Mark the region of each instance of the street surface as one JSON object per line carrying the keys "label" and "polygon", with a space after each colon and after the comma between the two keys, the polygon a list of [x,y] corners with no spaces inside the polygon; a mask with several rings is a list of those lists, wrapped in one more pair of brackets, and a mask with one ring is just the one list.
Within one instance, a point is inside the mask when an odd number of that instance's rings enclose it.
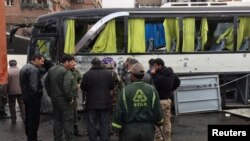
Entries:
{"label": "street surface", "polygon": [[[250,125],[250,119],[238,116],[232,115],[230,117],[226,117],[224,112],[208,112],[206,113],[185,114],[179,115],[173,115],[172,120],[172,129],[173,133],[172,136],[172,141],[207,141],[207,125],[211,124],[216,125],[225,124],[229,124]],[[18,112],[18,120],[16,125],[12,125],[10,119],[0,119],[0,134],[1,140],[12,141],[26,141],[26,138],[24,129],[24,125],[21,120]],[[53,126],[53,122],[52,115],[46,114],[41,114],[40,126],[39,131],[39,138],[45,141],[53,141],[53,134],[52,130]],[[81,133],[86,131],[85,125],[83,121],[84,113],[80,113],[81,117],[80,123],[81,129]],[[87,141],[87,134],[82,137],[78,137],[76,141]],[[112,136],[110,141],[117,141],[117,137]]]}

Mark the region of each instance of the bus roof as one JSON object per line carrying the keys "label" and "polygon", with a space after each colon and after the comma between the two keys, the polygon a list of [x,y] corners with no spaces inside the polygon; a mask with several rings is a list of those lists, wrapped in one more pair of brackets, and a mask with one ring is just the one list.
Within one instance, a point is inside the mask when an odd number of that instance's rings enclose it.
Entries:
{"label": "bus roof", "polygon": [[89,9],[73,10],[58,12],[45,15],[38,17],[38,21],[42,21],[46,19],[52,19],[56,17],[100,17],[116,12],[129,12],[131,15],[136,14],[175,14],[179,15],[184,14],[203,14],[212,13],[216,14],[221,13],[227,14],[228,13],[232,14],[243,13],[250,13],[250,7],[246,7],[242,6],[244,7],[178,7],[158,8],[116,8],[96,9]]}

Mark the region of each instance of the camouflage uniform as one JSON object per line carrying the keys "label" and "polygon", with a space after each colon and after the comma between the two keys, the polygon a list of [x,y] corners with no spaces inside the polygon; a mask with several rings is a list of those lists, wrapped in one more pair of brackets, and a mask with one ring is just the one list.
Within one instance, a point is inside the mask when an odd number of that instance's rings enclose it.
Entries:
{"label": "camouflage uniform", "polygon": [[7,118],[7,115],[5,111],[5,107],[7,103],[7,85],[0,85],[0,118]]}
{"label": "camouflage uniform", "polygon": [[82,78],[78,70],[77,69],[73,69],[75,70],[72,70],[73,79],[72,80],[72,94],[74,97],[73,107],[74,111],[74,133],[75,135],[79,135],[78,128],[78,112],[77,114],[78,105],[77,100],[76,100],[78,96],[79,86],[80,82]]}
{"label": "camouflage uniform", "polygon": [[111,114],[113,113],[116,103],[117,103],[118,95],[123,86],[123,84],[120,78],[117,73],[113,70],[113,66],[109,64],[105,64],[105,68],[111,72],[112,74],[112,79],[113,77],[115,87],[114,90],[111,91],[112,108],[112,112]]}

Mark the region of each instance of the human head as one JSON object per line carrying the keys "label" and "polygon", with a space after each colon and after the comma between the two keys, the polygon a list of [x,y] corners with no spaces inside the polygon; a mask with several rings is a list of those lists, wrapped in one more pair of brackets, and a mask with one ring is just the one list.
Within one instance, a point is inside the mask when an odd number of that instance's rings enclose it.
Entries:
{"label": "human head", "polygon": [[92,66],[101,66],[101,62],[100,59],[95,57],[95,59],[94,57],[91,61]]}
{"label": "human head", "polygon": [[128,57],[124,63],[123,66],[124,64],[124,68],[128,70],[128,66],[129,62],[133,59],[132,57]]}
{"label": "human head", "polygon": [[106,58],[102,59],[102,61],[101,61],[103,65],[106,65],[104,66],[108,69],[112,69],[116,68],[116,63],[113,58],[109,57],[104,57]]}
{"label": "human head", "polygon": [[17,61],[13,59],[9,61],[9,65],[10,67],[14,67],[17,66]]}
{"label": "human head", "polygon": [[44,64],[45,59],[43,55],[41,54],[35,54],[32,58],[32,62],[35,66],[39,68],[43,66]]}
{"label": "human head", "polygon": [[61,63],[63,63],[64,67],[69,70],[75,69],[74,68],[76,64],[76,62],[74,56],[73,56],[69,54],[64,54],[61,59]]}
{"label": "human head", "polygon": [[149,68],[152,68],[154,64],[154,60],[156,60],[152,58],[148,61],[149,65]]}
{"label": "human head", "polygon": [[127,62],[127,66],[128,72],[129,72],[131,68],[134,64],[138,63],[138,60],[134,59],[132,59]]}
{"label": "human head", "polygon": [[165,65],[164,61],[160,58],[158,58],[154,60],[153,70],[154,68],[156,71],[163,68]]}
{"label": "human head", "polygon": [[130,70],[131,76],[131,80],[133,81],[137,80],[141,80],[144,76],[144,69],[143,65],[139,63],[134,63],[136,64],[133,64]]}

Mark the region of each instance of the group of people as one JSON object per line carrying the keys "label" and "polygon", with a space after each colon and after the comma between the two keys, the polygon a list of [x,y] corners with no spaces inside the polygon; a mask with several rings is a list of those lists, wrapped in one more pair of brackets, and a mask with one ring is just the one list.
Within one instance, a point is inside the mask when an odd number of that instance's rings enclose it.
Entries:
{"label": "group of people", "polygon": [[[145,71],[140,63],[136,59],[132,58],[128,58],[120,68],[118,68],[118,72],[125,84],[125,88],[120,93],[116,111],[112,124],[114,128],[118,129],[120,133],[121,140],[147,140],[151,141],[153,140],[158,141],[162,140],[167,141],[171,141],[171,103],[172,95],[173,91],[177,89],[180,85],[180,81],[177,75],[173,71],[172,67],[166,67],[164,62],[161,58],[151,59],[149,61],[149,70]],[[145,103],[146,99],[153,103]],[[149,97],[153,95],[153,100]],[[156,126],[152,126],[154,122]],[[163,117],[160,123],[159,120]],[[151,101],[156,100],[155,103]],[[158,98],[159,100],[159,106],[158,103]],[[147,123],[149,124],[147,128]],[[151,112],[155,114],[149,113]],[[157,127],[155,131],[155,127]]]}
{"label": "group of people", "polygon": [[[179,86],[180,81],[173,71],[171,67],[166,67],[163,60],[160,58],[149,60],[150,68],[146,72],[143,65],[133,58],[127,58],[123,65],[118,67],[118,73],[116,73],[116,63],[111,57],[107,57],[102,60],[94,57],[91,61],[92,67],[85,73],[81,76],[75,67],[76,63],[74,56],[66,54],[61,57],[60,64],[53,66],[49,69],[43,85],[41,81],[42,76],[40,69],[44,64],[45,60],[44,56],[40,54],[35,54],[30,62],[18,70],[18,80],[20,77],[20,84],[15,84],[20,86],[19,91],[12,91],[15,89],[10,89],[9,102],[18,100],[21,111],[21,115],[25,124],[25,130],[28,141],[38,141],[37,134],[39,126],[42,92],[42,88],[45,87],[46,91],[52,102],[53,108],[54,120],[53,133],[55,141],[59,141],[63,140],[63,131],[66,140],[70,141],[74,140],[74,136],[78,130],[78,125],[77,104],[76,100],[80,88],[86,100],[85,106],[86,116],[86,121],[88,137],[90,141],[97,141],[99,136],[101,141],[109,141],[111,129],[119,136],[119,141],[136,140],[146,141],[163,140],[169,141],[171,133],[171,98],[172,92]],[[15,123],[16,117],[12,107],[10,110],[12,122]],[[11,69],[16,67],[17,62],[14,59],[10,64]],[[20,97],[22,93],[22,100]]]}

